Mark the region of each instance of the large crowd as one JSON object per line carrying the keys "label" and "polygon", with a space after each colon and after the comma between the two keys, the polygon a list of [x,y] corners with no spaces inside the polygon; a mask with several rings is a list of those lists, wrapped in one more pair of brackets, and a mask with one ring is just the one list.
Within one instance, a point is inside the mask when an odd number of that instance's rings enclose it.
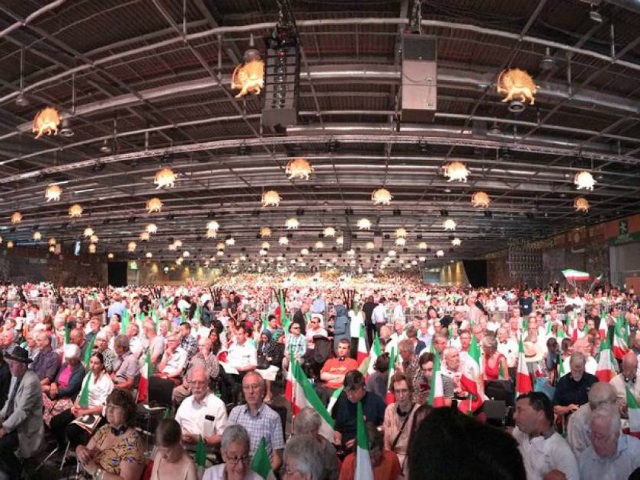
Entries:
{"label": "large crowd", "polygon": [[627,479],[640,474],[640,382],[636,382],[640,348],[636,294],[600,284],[588,291],[551,285],[541,289],[446,287],[424,285],[419,277],[389,274],[381,277],[237,275],[212,287],[197,285],[108,288],[57,288],[49,284],[4,285],[0,289],[0,477],[19,478],[27,465],[37,465],[48,452],[47,462],[77,462],[77,472],[96,480],[305,478],[317,480],[361,478],[359,410],[366,421],[364,430],[372,476],[377,480],[402,478]]}

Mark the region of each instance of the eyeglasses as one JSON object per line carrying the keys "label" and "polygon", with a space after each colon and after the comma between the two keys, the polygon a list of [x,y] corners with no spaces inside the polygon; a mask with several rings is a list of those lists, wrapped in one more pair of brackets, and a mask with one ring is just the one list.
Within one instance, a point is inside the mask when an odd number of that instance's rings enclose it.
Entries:
{"label": "eyeglasses", "polygon": [[248,384],[242,386],[243,390],[257,390],[261,388],[261,385],[259,384]]}
{"label": "eyeglasses", "polygon": [[243,455],[245,456],[233,457],[226,457],[226,462],[233,465],[236,465],[240,463],[248,463],[252,456],[248,455]]}

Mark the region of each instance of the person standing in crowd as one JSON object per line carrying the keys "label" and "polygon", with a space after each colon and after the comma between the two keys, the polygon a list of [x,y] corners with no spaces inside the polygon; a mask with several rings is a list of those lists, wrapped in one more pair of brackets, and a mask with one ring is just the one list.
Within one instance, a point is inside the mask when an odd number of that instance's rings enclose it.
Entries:
{"label": "person standing in crowd", "polygon": [[303,299],[299,309],[296,310],[293,316],[292,320],[292,324],[296,324],[300,326],[300,332],[302,335],[306,335],[306,316],[309,311],[310,306],[308,300]]}
{"label": "person standing in crowd", "polygon": [[372,345],[375,331],[376,331],[375,325],[373,321],[372,315],[374,310],[377,305],[374,301],[374,297],[371,295],[367,297],[366,302],[362,305],[362,310],[364,314],[364,321],[367,338],[367,345]]}
{"label": "person standing in crowd", "polygon": [[28,352],[19,346],[14,346],[11,350],[6,352],[4,356],[9,366],[12,377],[8,399],[0,413],[0,470],[4,471],[10,478],[19,478],[21,467],[14,452],[18,451],[23,459],[29,459],[38,453],[44,445],[44,430],[42,396],[40,382],[36,373],[28,369],[28,364],[32,362],[28,357]]}
{"label": "person standing in crowd", "polygon": [[413,423],[415,419],[415,412],[419,405],[412,401],[414,388],[410,378],[406,377],[402,372],[396,372],[390,380],[391,391],[394,395],[396,401],[387,406],[384,415],[384,448],[395,453],[398,457],[403,475],[407,476],[408,470],[407,456],[409,448],[410,433],[413,429]]}
{"label": "person standing in crowd", "polygon": [[374,325],[379,336],[381,336],[380,331],[381,327],[387,323],[387,314],[385,305],[386,301],[385,297],[380,297],[378,304],[375,307],[372,312],[372,317],[371,315],[373,325]]}

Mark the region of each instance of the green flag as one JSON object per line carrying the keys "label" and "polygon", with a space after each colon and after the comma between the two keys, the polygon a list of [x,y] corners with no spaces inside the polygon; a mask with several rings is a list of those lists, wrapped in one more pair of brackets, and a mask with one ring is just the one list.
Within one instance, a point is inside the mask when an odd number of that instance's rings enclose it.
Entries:
{"label": "green flag", "polygon": [[267,450],[265,437],[262,437],[260,442],[258,448],[253,456],[251,464],[251,470],[255,472],[265,480],[272,474],[270,458]]}
{"label": "green flag", "polygon": [[202,317],[201,312],[201,308],[199,304],[197,304],[196,307],[192,320],[195,320],[199,322],[197,323],[201,323],[201,319]]}
{"label": "green flag", "polygon": [[93,349],[96,337],[98,333],[95,333],[92,337],[87,346],[85,350],[84,357],[83,361],[85,368],[89,369],[89,364],[90,358],[92,354]]}
{"label": "green flag", "polygon": [[129,313],[127,309],[125,308],[122,315],[121,321],[120,332],[121,334],[125,334],[129,324]]}
{"label": "green flag", "polygon": [[65,323],[64,332],[64,345],[69,344],[70,342],[70,332],[68,323]]}
{"label": "green flag", "polygon": [[89,373],[86,377],[84,383],[80,396],[78,403],[80,407],[85,408],[89,407],[89,387],[92,375],[92,371],[89,371]]}
{"label": "green flag", "polygon": [[205,445],[203,437],[199,435],[198,441],[195,454],[195,462],[198,467],[205,467],[206,459],[206,452]]}

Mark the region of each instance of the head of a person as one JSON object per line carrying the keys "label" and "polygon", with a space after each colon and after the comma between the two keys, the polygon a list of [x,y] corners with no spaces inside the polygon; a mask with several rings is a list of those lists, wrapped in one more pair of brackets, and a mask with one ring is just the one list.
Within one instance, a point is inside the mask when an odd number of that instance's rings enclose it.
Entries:
{"label": "head of a person", "polygon": [[459,334],[461,349],[464,350],[468,350],[469,347],[471,342],[471,333],[470,331],[465,329],[466,330],[461,330],[460,329]]}
{"label": "head of a person", "polygon": [[604,458],[610,457],[616,452],[621,429],[620,415],[617,407],[614,405],[603,404],[592,412],[590,424],[591,428],[590,437],[593,449],[598,456]]}
{"label": "head of a person", "polygon": [[434,353],[430,352],[425,352],[420,355],[419,360],[419,365],[424,377],[429,380],[431,379],[433,372],[435,357]]}
{"label": "head of a person", "polygon": [[548,352],[557,353],[559,349],[559,346],[557,340],[553,337],[548,338],[546,344]]}
{"label": "head of a person", "polygon": [[221,452],[222,458],[225,464],[225,476],[227,480],[244,480],[246,474],[248,473],[251,459],[250,452],[250,438],[248,432],[243,426],[236,424],[229,424],[225,429],[222,435],[221,442]]}
{"label": "head of a person", "polygon": [[129,338],[126,334],[122,334],[115,337],[114,342],[114,351],[116,355],[121,356],[125,354],[125,353],[129,351]]}
{"label": "head of a person", "polygon": [[350,344],[349,340],[343,338],[339,341],[337,346],[336,347],[336,355],[339,359],[343,359],[347,357],[349,354],[350,348]]}
{"label": "head of a person", "polygon": [[636,355],[633,351],[629,351],[623,357],[621,365],[621,372],[626,382],[635,381],[636,377],[636,373],[638,366],[638,360]]}
{"label": "head of a person", "polygon": [[390,391],[394,394],[396,403],[400,408],[401,410],[405,412],[409,410],[412,404],[413,385],[410,378],[409,378],[402,372],[397,372],[390,378]]}
{"label": "head of a person", "polygon": [[385,352],[380,355],[377,358],[374,364],[374,370],[381,373],[385,373],[388,371],[390,362],[389,353]]}
{"label": "head of a person", "polygon": [[533,436],[544,433],[550,428],[553,423],[553,408],[551,402],[545,393],[533,391],[519,396],[516,401],[516,408],[514,414],[514,419],[519,429],[525,433]]}
{"label": "head of a person", "polygon": [[346,373],[343,384],[345,393],[349,401],[355,404],[364,398],[366,393],[364,376],[359,370],[353,370]]}
{"label": "head of a person", "polygon": [[276,315],[273,314],[269,314],[268,318],[268,322],[269,328],[273,330],[273,329],[277,328],[277,319]]}
{"label": "head of a person", "polygon": [[498,342],[497,338],[493,335],[486,335],[482,340],[482,348],[484,353],[486,357],[492,356],[497,350]]}
{"label": "head of a person", "polygon": [[25,350],[18,346],[14,346],[9,349],[5,356],[5,359],[7,363],[12,376],[20,378],[22,377],[28,368],[28,364],[30,363],[28,359],[28,354]]}
{"label": "head of a person", "polygon": [[318,435],[321,425],[322,420],[319,413],[311,407],[302,408],[295,417],[293,425],[293,431],[294,435]]}
{"label": "head of a person", "polygon": [[293,322],[292,322],[289,327],[289,334],[292,335],[296,336],[300,335],[301,332],[301,328],[300,324]]}
{"label": "head of a person", "polygon": [[187,321],[180,323],[179,330],[180,336],[184,338],[191,334],[191,326]]}
{"label": "head of a person", "polygon": [[84,332],[79,328],[75,328],[70,331],[69,336],[71,343],[81,346],[84,344],[85,340]]}
{"label": "head of a person", "polygon": [[322,480],[324,473],[324,466],[322,456],[317,454],[318,444],[312,435],[296,435],[289,440],[285,446],[283,458],[283,466],[281,470],[281,478],[288,480]]}
{"label": "head of a person", "polygon": [[44,332],[39,332],[36,336],[36,347],[41,350],[47,349],[48,350],[51,346],[51,336],[48,335]]}
{"label": "head of a person", "polygon": [[178,334],[176,333],[171,333],[173,334],[168,334],[168,335],[165,340],[167,349],[171,352],[175,351],[180,345],[180,338]]}
{"label": "head of a person", "polygon": [[182,434],[180,425],[175,419],[162,419],[157,426],[155,434],[157,455],[161,455],[163,459],[171,463],[175,463],[179,461],[184,453],[184,450],[181,443],[181,438]]}
{"label": "head of a person", "polygon": [[401,357],[403,361],[410,361],[414,357],[415,353],[415,348],[412,341],[409,339],[403,339],[398,344],[398,350]]}
{"label": "head of a person", "polygon": [[443,353],[447,345],[448,341],[447,337],[441,333],[437,333],[434,337],[433,342],[434,348],[441,354]]}
{"label": "head of a person", "polygon": [[74,343],[70,343],[65,345],[63,351],[64,349],[64,358],[66,362],[70,365],[75,366],[80,362],[81,352],[80,347]]}
{"label": "head of a person", "polygon": [[109,424],[114,427],[127,426],[133,425],[136,413],[136,405],[130,391],[115,388],[108,396],[106,402],[106,417]]}
{"label": "head of a person", "polygon": [[137,323],[131,323],[127,326],[125,334],[130,338],[136,337],[139,333],[139,328]]}
{"label": "head of a person", "polygon": [[589,389],[588,398],[589,405],[592,411],[595,410],[602,405],[606,404],[615,406],[617,403],[617,393],[613,385],[608,382],[597,382]]}
{"label": "head of a person", "polygon": [[99,375],[104,369],[104,358],[102,353],[98,352],[93,352],[89,360],[89,367],[95,376]]}
{"label": "head of a person", "polygon": [[195,400],[201,403],[209,392],[209,380],[207,372],[205,368],[197,367],[190,371],[188,382],[189,381],[191,392]]}
{"label": "head of a person", "polygon": [[577,382],[581,380],[585,372],[585,367],[586,361],[585,356],[582,352],[578,351],[574,351],[570,357],[570,373],[573,380]]}
{"label": "head of a person", "polygon": [[452,371],[458,371],[460,364],[460,355],[458,349],[454,347],[447,347],[444,351],[444,358],[445,364],[448,369]]}
{"label": "head of a person", "polygon": [[527,478],[521,454],[518,450],[518,444],[512,436],[503,431],[477,421],[471,417],[462,414],[455,408],[438,408],[431,411],[421,423],[410,443],[408,459],[409,465],[409,480],[473,480],[477,479],[514,480]]}
{"label": "head of a person", "polygon": [[244,396],[248,406],[253,409],[259,408],[262,404],[266,388],[265,381],[259,373],[252,371],[245,375],[242,381],[242,387]]}
{"label": "head of a person", "polygon": [[99,330],[101,325],[101,321],[99,317],[93,316],[89,319],[89,324],[92,332],[97,333]]}
{"label": "head of a person", "polygon": [[249,336],[251,336],[251,329],[242,325],[237,328],[236,333],[236,341],[239,345],[243,345],[246,341]]}

